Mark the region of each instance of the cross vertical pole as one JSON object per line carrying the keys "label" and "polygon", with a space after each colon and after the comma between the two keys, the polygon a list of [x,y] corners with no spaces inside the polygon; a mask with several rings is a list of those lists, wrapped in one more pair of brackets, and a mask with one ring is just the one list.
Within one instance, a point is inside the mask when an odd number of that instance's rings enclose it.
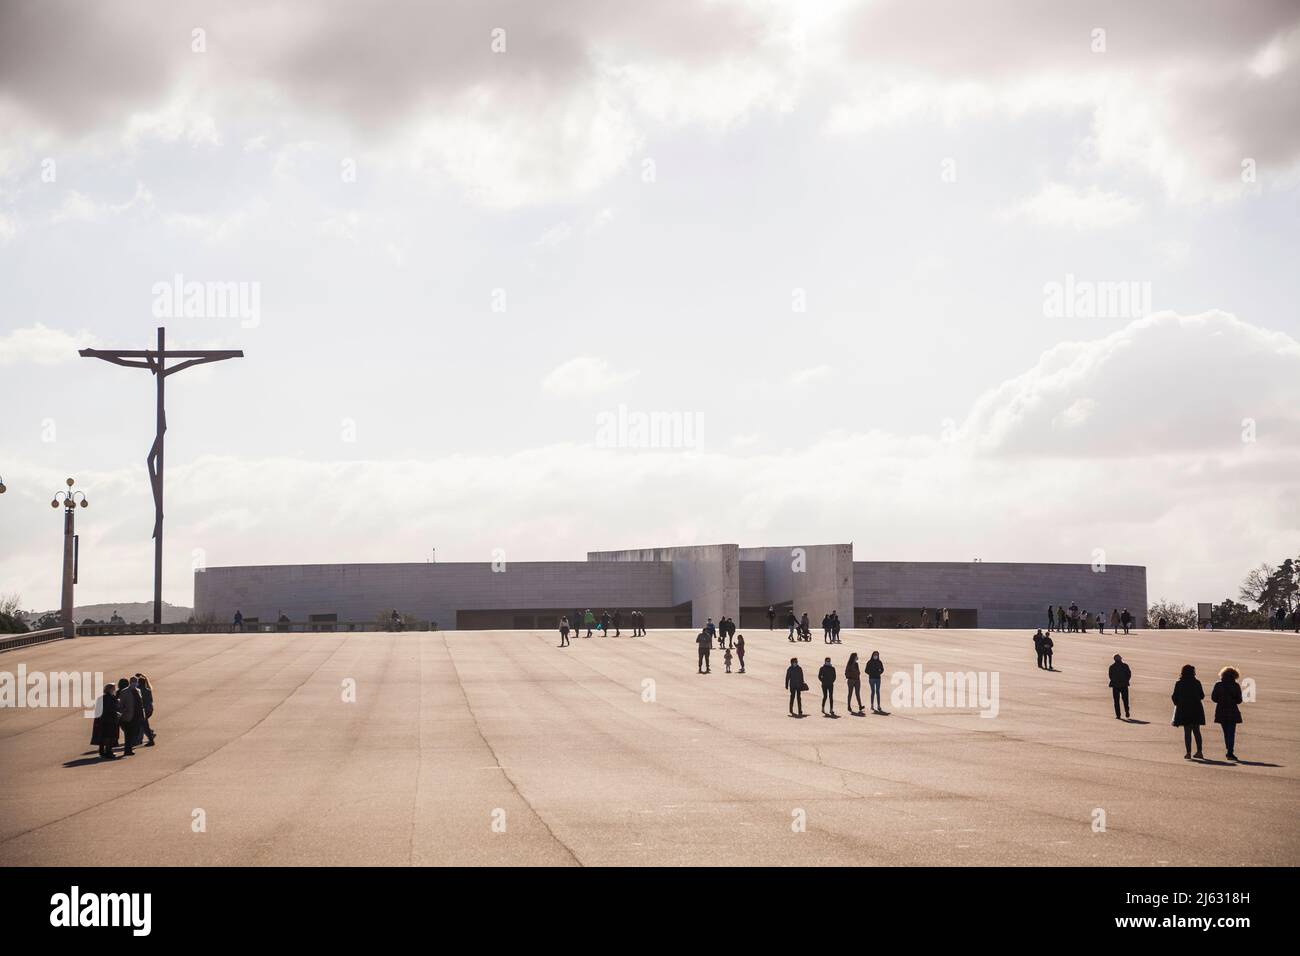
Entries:
{"label": "cross vertical pole", "polygon": [[163,506],[164,434],[166,429],[164,405],[165,371],[164,365],[165,347],[165,329],[161,327],[157,328],[158,339],[158,366],[156,371],[157,393],[156,471],[154,476],[155,518],[154,603],[153,616],[156,632],[161,634],[162,614],[163,517]]}

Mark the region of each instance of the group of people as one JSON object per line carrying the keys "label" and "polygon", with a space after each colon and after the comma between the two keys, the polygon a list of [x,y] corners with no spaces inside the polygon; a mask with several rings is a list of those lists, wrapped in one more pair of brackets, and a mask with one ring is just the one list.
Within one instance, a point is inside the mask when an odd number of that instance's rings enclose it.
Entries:
{"label": "group of people", "polygon": [[[864,716],[866,712],[861,699],[861,676],[866,673],[869,685],[869,700],[872,713],[884,715],[881,699],[881,681],[884,671],[884,665],[878,651],[873,651],[866,665],[860,665],[857,652],[851,653],[844,669],[847,704],[850,715]],[[793,717],[803,717],[802,702],[802,692],[810,690],[797,657],[791,657],[785,676],[785,687],[789,694],[789,714]],[[837,673],[830,657],[826,657],[817,674],[822,693],[821,700],[821,713],[827,717],[838,717],[834,707],[834,690],[837,679]],[[856,696],[857,710],[852,706]]]}
{"label": "group of people", "polygon": [[[1048,623],[1048,631],[1072,633],[1087,633],[1090,627],[1095,627],[1100,634],[1104,634],[1108,622],[1101,612],[1093,613],[1079,608],[1073,601],[1068,608],[1060,605],[1053,608],[1050,604],[1047,609]],[[1112,633],[1119,634],[1121,627],[1125,635],[1129,634],[1131,626],[1136,625],[1136,620],[1127,607],[1122,610],[1113,608],[1109,616],[1109,623]]]}
{"label": "group of people", "polygon": [[[1201,728],[1206,722],[1203,686],[1197,678],[1194,665],[1183,665],[1170,697],[1174,707],[1172,725],[1184,730],[1185,759],[1204,759]],[[1219,671],[1219,679],[1212,689],[1211,701],[1216,704],[1214,721],[1222,726],[1227,759],[1236,761],[1235,749],[1236,727],[1243,722],[1240,707],[1243,701],[1239,672],[1235,667],[1226,666]],[[1120,654],[1115,654],[1107,674],[1116,719],[1131,720],[1130,691],[1133,670]],[[1034,637],[1040,668],[1051,670],[1052,639],[1040,630]],[[1194,739],[1195,753],[1191,747]]]}
{"label": "group of people", "polygon": [[[946,628],[950,627],[950,612],[948,608],[944,607],[936,610],[934,614],[933,626],[938,627]],[[922,606],[920,614],[921,628],[928,628],[932,626],[931,619],[931,611],[927,608]]]}
{"label": "group of people", "polygon": [[[799,641],[812,642],[812,636],[809,617],[806,611],[798,617],[792,609],[787,614],[786,621],[789,629],[788,640],[792,642]],[[841,644],[840,635],[841,625],[838,611],[834,610],[825,614],[822,619],[824,643]],[[771,625],[774,614],[774,609],[769,606],[769,621]]]}
{"label": "group of people", "polygon": [[1290,628],[1300,635],[1300,603],[1288,614],[1284,606],[1278,606],[1273,614],[1268,616],[1270,630],[1284,631]]}
{"label": "group of people", "polygon": [[724,638],[724,630],[716,628],[711,619],[695,638],[698,653],[697,664],[697,674],[711,674],[711,664],[710,660],[715,634],[718,641],[718,649],[723,650],[725,673],[732,673],[733,649],[739,665],[739,673],[745,673],[745,640],[743,634],[735,634],[734,623],[725,617],[721,620],[728,624]]}
{"label": "group of people", "polygon": [[97,704],[90,742],[98,747],[98,756],[104,759],[116,759],[115,749],[118,745],[120,732],[123,745],[122,757],[134,755],[134,748],[147,738],[146,746],[154,747],[156,735],[150,724],[154,709],[153,688],[147,676],[138,673],[129,678],[121,678],[116,685],[107,684]]}
{"label": "group of people", "polygon": [[[593,629],[600,631],[600,637],[608,637],[610,627],[614,629],[614,637],[621,637],[622,612],[616,609],[612,612],[602,611],[598,617],[589,609],[574,611],[572,617],[562,616],[559,623],[560,647],[570,646],[570,635],[577,637],[579,631],[585,626],[587,632],[584,636],[588,638],[593,637]],[[633,630],[631,636],[635,637],[647,635],[644,612],[634,609],[629,615]]]}
{"label": "group of people", "polygon": [[[1203,702],[1205,694],[1193,665],[1187,664],[1182,667],[1179,679],[1174,686],[1171,698],[1174,708],[1172,725],[1184,729],[1185,759],[1204,759],[1201,727],[1207,722]],[[1219,678],[1211,692],[1211,701],[1216,704],[1214,722],[1221,725],[1226,752],[1226,759],[1236,761],[1235,746],[1237,725],[1243,722],[1240,708],[1243,698],[1239,671],[1230,665],[1220,669]],[[1195,754],[1191,749],[1195,739]]]}

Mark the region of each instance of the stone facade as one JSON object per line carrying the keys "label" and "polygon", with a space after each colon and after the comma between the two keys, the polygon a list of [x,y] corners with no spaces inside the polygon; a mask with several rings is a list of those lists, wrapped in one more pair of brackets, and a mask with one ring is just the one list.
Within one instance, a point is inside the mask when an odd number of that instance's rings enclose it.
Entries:
{"label": "stone facade", "polygon": [[312,615],[335,614],[338,621],[372,622],[393,608],[443,628],[542,627],[574,609],[646,611],[651,626],[702,626],[708,618],[733,617],[746,627],[759,626],[768,605],[807,613],[815,629],[824,613],[837,609],[844,627],[864,626],[869,612],[877,627],[919,622],[919,608],[949,607],[954,613],[954,626],[1039,627],[1045,622],[1047,605],[1078,603],[1081,608],[1108,614],[1112,608],[1129,608],[1140,621],[1146,616],[1146,572],[1142,566],[1112,565],[1100,572],[1085,564],[854,561],[852,544],[743,548],[733,544],[589,552],[586,561],[485,563],[360,564],[217,567],[195,572],[195,614],[228,622],[236,610],[269,623],[282,611],[295,621],[308,621]]}

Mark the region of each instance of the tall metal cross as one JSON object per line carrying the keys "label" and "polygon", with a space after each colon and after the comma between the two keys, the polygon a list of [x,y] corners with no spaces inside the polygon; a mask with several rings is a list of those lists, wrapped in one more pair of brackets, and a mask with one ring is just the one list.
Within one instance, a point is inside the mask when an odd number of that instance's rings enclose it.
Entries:
{"label": "tall metal cross", "polygon": [[[158,350],[129,351],[123,350],[79,349],[79,356],[96,358],[122,366],[147,369],[155,375],[157,396],[157,424],[156,436],[147,460],[155,507],[155,522],[153,535],[155,542],[154,623],[160,632],[162,621],[163,490],[164,462],[164,436],[166,429],[164,402],[164,384],[167,376],[196,365],[244,356],[242,350],[166,351],[165,346],[165,329],[160,327],[157,331]],[[184,359],[177,364],[167,367],[167,359]]]}

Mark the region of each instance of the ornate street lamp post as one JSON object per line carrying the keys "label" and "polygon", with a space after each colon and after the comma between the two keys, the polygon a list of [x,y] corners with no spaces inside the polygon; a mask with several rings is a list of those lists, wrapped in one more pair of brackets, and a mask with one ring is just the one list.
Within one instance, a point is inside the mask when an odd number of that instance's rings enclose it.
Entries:
{"label": "ornate street lamp post", "polygon": [[75,483],[74,478],[67,478],[68,491],[58,491],[51,502],[51,506],[56,509],[62,504],[64,509],[64,537],[62,591],[62,619],[63,635],[65,639],[73,638],[75,633],[73,589],[77,578],[77,544],[75,532],[75,515],[77,506],[84,508],[88,507],[88,500],[84,492],[72,489]]}

